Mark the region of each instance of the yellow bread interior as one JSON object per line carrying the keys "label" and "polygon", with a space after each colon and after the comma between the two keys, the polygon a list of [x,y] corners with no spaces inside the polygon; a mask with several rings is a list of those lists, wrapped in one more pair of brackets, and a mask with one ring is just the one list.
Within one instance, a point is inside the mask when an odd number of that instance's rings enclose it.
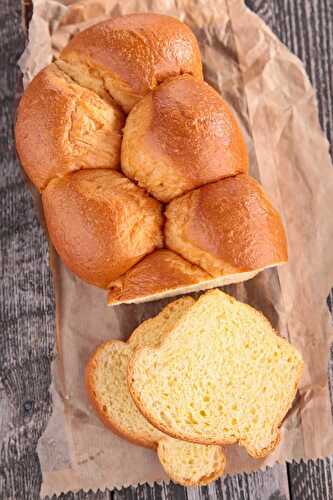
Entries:
{"label": "yellow bread interior", "polygon": [[303,368],[302,358],[295,348],[275,333],[267,319],[259,312],[218,290],[212,290],[203,295],[180,320],[158,348],[142,348],[137,350],[129,366],[129,383],[132,396],[143,414],[159,429],[176,438],[204,444],[229,444],[237,442],[245,447],[250,455],[258,458],[267,455],[279,443],[279,427],[294,399]]}
{"label": "yellow bread interior", "polygon": [[225,458],[220,446],[207,446],[179,441],[167,436],[153,426],[144,418],[135,405],[129,393],[127,382],[127,370],[129,361],[135,348],[143,346],[157,346],[195,301],[191,297],[186,297],[178,300],[166,306],[159,315],[142,323],[133,333],[127,343],[114,340],[101,345],[93,355],[88,363],[86,371],[86,384],[90,398],[102,421],[116,433],[137,444],[157,449],[160,461],[167,473],[174,481],[185,485],[206,484],[223,473],[225,465]]}

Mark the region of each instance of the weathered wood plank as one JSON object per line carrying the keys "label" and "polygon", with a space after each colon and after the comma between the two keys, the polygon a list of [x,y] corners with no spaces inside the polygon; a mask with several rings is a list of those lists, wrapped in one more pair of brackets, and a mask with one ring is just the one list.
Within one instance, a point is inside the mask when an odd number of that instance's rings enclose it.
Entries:
{"label": "weathered wood plank", "polygon": [[77,494],[71,493],[63,494],[59,496],[54,495],[50,500],[105,500],[111,500],[112,498],[112,492],[108,491],[104,492],[99,491],[95,493],[91,492],[83,492],[75,493]]}
{"label": "weathered wood plank", "polygon": [[166,500],[176,498],[180,500],[255,500],[267,499],[274,500],[289,500],[289,490],[285,467],[278,465],[271,469],[268,469],[264,472],[257,472],[250,474],[241,474],[232,477],[228,476],[206,487],[186,488],[172,484],[161,487],[157,485],[153,488],[146,485],[141,486],[137,488],[132,487],[123,489],[120,491],[115,491],[113,496],[114,500],[131,500],[138,497],[143,500]]}
{"label": "weathered wood plank", "polygon": [[16,97],[15,92],[19,75],[16,63],[24,48],[25,40],[22,28],[20,1],[2,0],[0,4],[0,152],[1,166],[0,191],[0,247],[1,263],[0,312],[0,350],[1,354],[0,371],[0,435],[0,499],[12,499],[38,498],[41,476],[36,450],[36,445],[49,417],[51,408],[48,390],[50,379],[50,359],[53,354],[54,306],[51,280],[47,259],[47,244],[17,163],[12,130]]}
{"label": "weathered wood plank", "polygon": [[332,479],[333,463],[332,458],[328,459],[312,461],[312,460],[305,463],[295,464],[290,467],[290,486],[292,494],[292,498],[299,499],[320,500],[333,498],[333,488]]}

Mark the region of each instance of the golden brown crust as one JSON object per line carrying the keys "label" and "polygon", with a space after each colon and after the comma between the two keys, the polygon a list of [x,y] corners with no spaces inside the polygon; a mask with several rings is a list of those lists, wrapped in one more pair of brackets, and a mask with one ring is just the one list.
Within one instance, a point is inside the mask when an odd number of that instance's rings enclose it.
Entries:
{"label": "golden brown crust", "polygon": [[[239,281],[264,268],[284,262],[287,258],[285,235],[278,214],[272,209],[262,190],[254,184],[253,193],[245,186],[255,182],[244,175],[237,175],[238,182],[228,178],[224,184],[207,185],[219,178],[248,172],[248,157],[242,134],[227,104],[210,86],[203,82],[200,55],[196,40],[189,28],[175,18],[154,14],[133,14],[114,18],[94,26],[76,35],[64,50],[58,60],[41,71],[28,87],[18,108],[16,131],[17,150],[26,173],[40,191],[47,190],[43,198],[51,238],[66,265],[85,281],[105,288],[113,281],[108,303],[134,302],[159,298],[163,296],[221,285],[211,278]],[[70,197],[73,192],[73,182],[65,177],[81,169],[118,169],[121,148],[122,171],[160,200],[168,201],[190,190],[187,196],[176,199],[167,209],[166,246],[186,259],[187,264],[181,265],[179,256],[168,260],[159,253],[135,266],[138,261],[162,245],[162,234],[152,229],[158,218],[156,213],[145,222],[146,215],[154,212],[152,199],[150,206],[137,205],[141,214],[132,212],[133,204],[126,207],[120,197],[113,203],[86,201],[83,191],[68,200],[59,193],[66,190]],[[127,118],[124,139],[121,145],[124,114],[111,96],[127,110],[140,100]],[[225,193],[225,211],[221,205],[219,190]],[[157,267],[152,271],[148,268],[154,260]],[[244,187],[232,190],[233,183]],[[203,184],[202,190],[190,191]],[[114,217],[109,217],[112,203]],[[123,220],[129,215],[130,224]]]}
{"label": "golden brown crust", "polygon": [[230,108],[218,93],[206,83],[195,79],[188,75],[184,75],[165,82],[138,103],[128,117],[124,130],[121,157],[122,168],[127,176],[134,179],[158,199],[167,202],[185,192],[207,183],[248,171],[248,153],[242,134]]}
{"label": "golden brown crust", "polygon": [[57,251],[68,268],[82,279],[96,286],[107,288],[112,280],[123,274],[146,255],[162,245],[162,218],[160,204],[120,174],[112,170],[98,169],[94,170],[82,170],[51,181],[43,193],[42,198],[45,217],[50,237]]}
{"label": "golden brown crust", "polygon": [[275,435],[273,431],[273,434],[272,432],[273,438],[270,444],[263,449],[258,452],[258,450],[252,446],[248,444],[246,440],[239,440],[238,443],[240,446],[244,446],[249,455],[256,459],[261,459],[266,457],[270,454],[276,449],[280,442],[280,438],[281,438],[279,429],[275,429]]}
{"label": "golden brown crust", "polygon": [[96,412],[103,423],[107,427],[113,432],[119,436],[137,445],[152,449],[156,449],[158,443],[137,434],[136,435],[126,432],[124,428],[119,426],[114,420],[110,419],[103,409],[97,397],[94,381],[94,374],[99,353],[104,350],[107,344],[119,344],[124,345],[124,342],[116,340],[111,340],[113,341],[106,342],[100,345],[87,362],[85,370],[85,384],[87,393],[90,401]]}
{"label": "golden brown crust", "polygon": [[253,179],[246,175],[241,175],[204,186],[181,197],[171,202],[166,209],[166,221],[165,230],[166,246],[180,254],[188,260],[198,265],[214,276],[243,272],[259,269],[286,262],[288,258],[286,237],[280,216],[272,206],[267,196],[259,184]]}
{"label": "golden brown crust", "polygon": [[116,100],[128,111],[145,94],[167,78],[188,72],[197,78],[202,78],[201,56],[197,42],[191,30],[183,23],[172,17],[156,14],[146,13],[144,14],[134,14],[117,17],[93,26],[75,36],[61,53],[60,57],[70,63],[82,63],[103,75],[105,85]]}
{"label": "golden brown crust", "polygon": [[99,97],[94,93],[77,85],[52,63],[39,73],[29,85],[19,104],[15,131],[17,151],[23,167],[29,177],[39,190],[43,189],[51,179],[81,168],[115,168],[119,166],[121,135],[121,131],[124,121],[123,113],[115,106]]}
{"label": "golden brown crust", "polygon": [[174,289],[194,284],[210,279],[210,275],[171,251],[166,249],[162,249],[154,252],[146,257],[115,281],[111,282],[108,297],[108,303],[120,302],[132,300],[141,297],[162,293]]}
{"label": "golden brown crust", "polygon": [[134,303],[140,303],[148,301],[153,301],[163,299],[169,297],[176,297],[177,295],[194,293],[219,287],[224,287],[228,285],[242,282],[251,279],[263,269],[257,269],[257,270],[249,272],[230,274],[213,278],[211,277],[207,280],[200,281],[195,284],[185,286],[181,286],[151,295],[137,296],[131,299],[125,300],[118,300],[112,295],[109,303],[112,307],[114,305]]}

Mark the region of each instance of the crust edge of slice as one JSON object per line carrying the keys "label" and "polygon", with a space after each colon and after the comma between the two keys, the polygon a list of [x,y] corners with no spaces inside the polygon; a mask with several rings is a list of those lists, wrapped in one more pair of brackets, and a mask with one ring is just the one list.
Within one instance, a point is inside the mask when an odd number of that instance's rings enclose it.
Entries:
{"label": "crust edge of slice", "polygon": [[125,431],[121,428],[112,420],[105,415],[97,398],[95,395],[95,390],[93,382],[94,363],[96,363],[96,359],[99,353],[108,345],[119,344],[128,347],[127,343],[119,340],[110,340],[99,345],[87,362],[85,370],[85,382],[86,392],[91,403],[98,416],[105,426],[121,438],[124,438],[133,444],[156,450],[159,443],[143,437],[138,434],[135,436],[131,433]]}
{"label": "crust edge of slice", "polygon": [[157,448],[157,454],[160,462],[164,469],[172,480],[176,482],[185,486],[204,486],[209,484],[223,475],[226,465],[226,458],[223,451],[222,447],[216,445],[216,452],[218,455],[218,465],[212,473],[208,475],[203,475],[200,479],[196,481],[183,478],[181,475],[174,474],[169,466],[169,462],[164,459],[164,454],[163,450],[164,442],[168,439],[168,435],[160,440],[159,440]]}

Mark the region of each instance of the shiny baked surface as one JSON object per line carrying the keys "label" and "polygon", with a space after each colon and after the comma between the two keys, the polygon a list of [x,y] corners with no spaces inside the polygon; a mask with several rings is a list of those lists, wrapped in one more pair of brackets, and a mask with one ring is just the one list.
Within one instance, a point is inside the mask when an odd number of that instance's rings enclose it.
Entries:
{"label": "shiny baked surface", "polygon": [[109,290],[109,304],[150,300],[242,281],[252,277],[263,269],[284,263],[287,259],[287,244],[281,218],[258,183],[248,176],[248,151],[240,126],[227,102],[202,79],[202,66],[198,43],[188,27],[175,18],[154,14],[132,14],[97,24],[74,36],[57,60],[39,73],[29,85],[19,105],[16,126],[17,151],[28,177],[41,193],[49,236],[62,260],[72,272],[88,283]]}

